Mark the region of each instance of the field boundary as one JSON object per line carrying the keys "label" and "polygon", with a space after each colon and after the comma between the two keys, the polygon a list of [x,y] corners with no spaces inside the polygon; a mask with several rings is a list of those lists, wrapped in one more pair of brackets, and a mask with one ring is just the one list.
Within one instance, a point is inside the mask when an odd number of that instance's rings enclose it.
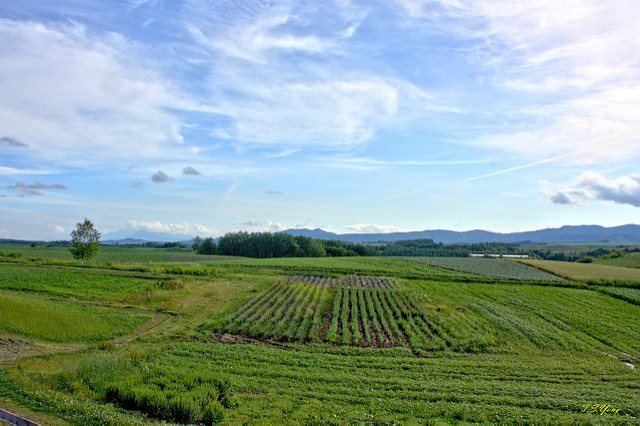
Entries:
{"label": "field boundary", "polygon": [[20,426],[40,426],[40,424],[31,421],[10,412],[0,408],[0,419],[8,422],[15,425]]}

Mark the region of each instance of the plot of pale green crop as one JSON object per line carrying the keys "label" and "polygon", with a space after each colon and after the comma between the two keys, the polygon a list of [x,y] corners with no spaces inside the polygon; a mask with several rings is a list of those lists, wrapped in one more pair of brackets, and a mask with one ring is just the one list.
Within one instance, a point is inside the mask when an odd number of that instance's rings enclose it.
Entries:
{"label": "plot of pale green crop", "polygon": [[129,332],[150,318],[147,316],[105,308],[75,305],[63,302],[36,299],[7,294],[0,294],[0,332],[52,342],[72,342],[85,343],[111,339]]}
{"label": "plot of pale green crop", "polygon": [[402,259],[408,261],[426,264],[452,270],[492,277],[532,281],[564,281],[564,279],[558,277],[531,267],[514,262],[510,260],[489,258],[459,257],[403,257]]}
{"label": "plot of pale green crop", "polygon": [[621,281],[640,282],[640,269],[622,267],[589,263],[566,262],[543,260],[520,260],[520,262],[533,266],[542,270],[547,271],[572,280],[585,281]]}
{"label": "plot of pale green crop", "polygon": [[638,305],[640,305],[640,289],[623,287],[601,286],[596,287],[599,292],[610,295],[619,299]]}
{"label": "plot of pale green crop", "polygon": [[640,268],[640,253],[631,253],[629,254],[625,254],[618,257],[609,257],[597,259],[596,258],[593,263],[605,265],[625,267],[632,268]]}

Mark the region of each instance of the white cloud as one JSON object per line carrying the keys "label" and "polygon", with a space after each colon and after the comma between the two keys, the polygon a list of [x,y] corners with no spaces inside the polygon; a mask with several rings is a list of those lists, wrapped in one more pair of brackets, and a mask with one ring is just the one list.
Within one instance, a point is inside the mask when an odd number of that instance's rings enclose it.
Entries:
{"label": "white cloud", "polygon": [[49,25],[0,19],[0,63],[0,128],[8,134],[15,135],[15,140],[28,140],[31,151],[36,155],[59,164],[97,164],[107,159],[176,157],[180,151],[179,146],[184,142],[181,133],[181,121],[167,109],[196,109],[175,88],[153,72],[140,65],[140,51],[121,36],[111,34],[100,39],[87,34],[81,25]]}
{"label": "white cloud", "polygon": [[591,172],[585,172],[577,179],[577,186],[581,187],[595,199],[610,201],[619,204],[628,204],[636,207],[640,207],[640,173],[621,177],[617,179],[609,179],[597,173]]}
{"label": "white cloud", "polygon": [[281,158],[289,156],[295,153],[300,151],[299,149],[295,148],[294,149],[290,149],[284,150],[274,154],[271,154],[267,155],[267,158]]}
{"label": "white cloud", "polygon": [[266,222],[267,226],[267,230],[272,233],[282,231],[288,228],[286,228],[286,227],[279,222],[275,221],[267,220]]}
{"label": "white cloud", "polygon": [[609,201],[619,204],[625,204],[640,207],[640,174],[633,174],[615,179],[609,179],[598,173],[588,171],[578,177],[570,188],[566,188],[555,192],[543,191],[544,196],[556,204],[561,204],[581,206],[586,206],[578,198],[594,200]]}
{"label": "white cloud", "polygon": [[216,229],[200,224],[192,224],[187,222],[179,223],[165,223],[158,221],[141,221],[129,220],[127,223],[127,229],[150,231],[148,232],[161,232],[175,234],[200,235],[212,236],[220,234]]}
{"label": "white cloud", "polygon": [[168,175],[162,171],[158,171],[152,175],[151,180],[155,183],[163,183],[168,181],[172,179]]}
{"label": "white cloud", "polygon": [[221,109],[234,119],[234,127],[231,131],[232,136],[242,142],[258,145],[310,146],[331,147],[348,146],[366,141],[372,137],[378,128],[388,122],[398,112],[400,99],[399,88],[392,83],[379,78],[372,77],[367,79],[331,80],[303,82],[275,83],[264,85],[259,82],[244,81],[245,97],[227,100]]}
{"label": "white cloud", "polygon": [[372,224],[358,224],[356,225],[347,226],[347,230],[351,232],[358,233],[386,233],[403,232],[402,228],[395,226],[384,225]]}
{"label": "white cloud", "polygon": [[570,191],[561,191],[554,193],[547,191],[543,191],[543,195],[550,201],[555,204],[564,205],[581,206],[579,207],[587,206],[587,204],[582,202],[575,198],[572,194],[574,191],[568,190]]}
{"label": "white cloud", "polygon": [[183,173],[184,175],[197,176],[201,175],[202,173],[196,169],[190,166],[183,168]]}

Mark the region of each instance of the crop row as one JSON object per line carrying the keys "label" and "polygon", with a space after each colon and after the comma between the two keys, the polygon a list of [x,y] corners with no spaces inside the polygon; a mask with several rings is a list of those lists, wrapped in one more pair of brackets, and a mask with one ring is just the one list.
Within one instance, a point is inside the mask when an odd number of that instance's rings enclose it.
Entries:
{"label": "crop row", "polygon": [[340,285],[336,287],[326,284],[311,285],[307,283],[283,281],[274,285],[268,290],[258,295],[230,314],[214,330],[218,332],[270,340],[293,342],[322,342],[340,345],[375,347],[406,346],[418,354],[448,347],[455,347],[455,341],[424,312],[420,311],[407,294],[397,289],[384,289],[368,287]]}
{"label": "crop row", "polygon": [[346,286],[369,288],[378,288],[387,289],[395,287],[396,283],[386,278],[380,277],[375,277],[351,275],[340,277],[339,278],[333,277],[306,276],[297,275],[287,277],[286,282],[299,282],[319,286],[327,286],[331,287]]}

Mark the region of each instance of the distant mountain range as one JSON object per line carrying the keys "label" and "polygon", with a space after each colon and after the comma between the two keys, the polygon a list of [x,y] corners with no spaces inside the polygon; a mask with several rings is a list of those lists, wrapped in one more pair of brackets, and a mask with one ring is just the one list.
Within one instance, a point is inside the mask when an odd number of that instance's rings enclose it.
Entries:
{"label": "distant mountain range", "polygon": [[465,231],[461,232],[446,230],[431,230],[407,232],[363,234],[337,234],[319,229],[290,229],[281,232],[297,236],[305,236],[318,239],[339,240],[344,242],[361,243],[386,242],[393,242],[401,240],[424,239],[431,239],[438,243],[450,244],[455,243],[468,244],[486,242],[509,243],[522,243],[526,242],[539,243],[591,243],[600,242],[623,243],[640,243],[640,225],[626,225],[608,228],[596,225],[566,226],[532,231],[509,233],[499,233],[480,230]]}
{"label": "distant mountain range", "polygon": [[190,244],[196,236],[192,236],[184,234],[175,234],[160,232],[122,230],[111,233],[102,236],[102,244],[141,244],[147,242],[181,242]]}
{"label": "distant mountain range", "polygon": [[[640,225],[629,224],[615,227],[606,227],[595,225],[567,226],[532,231],[508,233],[499,233],[480,230],[463,231],[439,230],[431,230],[389,233],[374,233],[362,234],[358,233],[338,234],[318,229],[289,229],[280,232],[290,234],[294,236],[304,236],[319,239],[335,240],[356,243],[391,242],[402,240],[423,239],[429,239],[447,244],[457,243],[468,244],[486,242],[511,243],[591,243],[600,242],[640,244]],[[106,244],[138,244],[148,242],[181,242],[187,244],[192,244],[194,236],[183,234],[174,234],[158,232],[121,230],[103,236],[102,241]]]}

